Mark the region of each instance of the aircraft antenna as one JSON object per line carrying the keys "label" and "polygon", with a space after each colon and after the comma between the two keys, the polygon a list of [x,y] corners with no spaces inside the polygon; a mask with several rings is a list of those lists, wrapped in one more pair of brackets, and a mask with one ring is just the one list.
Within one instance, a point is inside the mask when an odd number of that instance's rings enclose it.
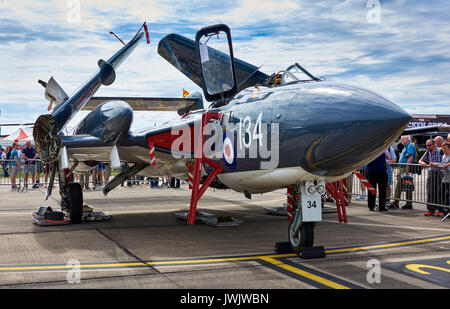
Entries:
{"label": "aircraft antenna", "polygon": [[124,45],[126,45],[114,32],[110,31],[109,33],[113,35]]}

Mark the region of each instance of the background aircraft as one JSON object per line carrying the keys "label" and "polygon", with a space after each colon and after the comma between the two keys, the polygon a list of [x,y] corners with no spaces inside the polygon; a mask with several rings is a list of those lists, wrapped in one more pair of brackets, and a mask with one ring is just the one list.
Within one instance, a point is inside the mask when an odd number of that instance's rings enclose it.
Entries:
{"label": "background aircraft", "polygon": [[[203,89],[204,98],[212,104],[204,110],[202,96],[198,93],[184,99],[162,98],[91,98],[101,85],[110,86],[115,78],[115,70],[141,41],[143,33],[137,35],[108,61],[99,60],[99,72],[70,97],[54,82],[47,88],[57,105],[50,114],[42,115],[35,122],[33,136],[41,158],[47,162],[55,162],[51,180],[59,173],[62,209],[68,213],[71,223],[80,223],[82,216],[82,192],[79,184],[68,181],[67,175],[73,172],[82,172],[95,167],[99,161],[110,161],[112,168],[118,168],[123,160],[134,164],[111,180],[104,188],[105,194],[130,177],[137,174],[150,176],[165,175],[188,178],[188,166],[195,165],[189,224],[194,224],[197,201],[210,184],[226,186],[251,198],[251,194],[267,192],[289,186],[301,197],[295,203],[288,229],[290,244],[297,254],[302,247],[314,245],[314,223],[321,220],[320,194],[325,190],[324,185],[344,178],[382,153],[404,130],[411,118],[406,111],[373,92],[352,86],[325,82],[311,74],[297,64],[270,76],[262,72],[256,66],[234,58],[230,30],[226,25],[215,25],[198,30],[195,41],[176,34],[169,34],[159,42],[158,53]],[[159,126],[134,131],[130,130],[134,107],[149,110],[178,110],[180,116]],[[77,126],[72,135],[63,135],[63,130],[68,121],[82,108],[94,109]],[[213,152],[207,156],[205,147]],[[201,176],[206,177],[200,188]],[[46,195],[51,194],[51,184]]]}

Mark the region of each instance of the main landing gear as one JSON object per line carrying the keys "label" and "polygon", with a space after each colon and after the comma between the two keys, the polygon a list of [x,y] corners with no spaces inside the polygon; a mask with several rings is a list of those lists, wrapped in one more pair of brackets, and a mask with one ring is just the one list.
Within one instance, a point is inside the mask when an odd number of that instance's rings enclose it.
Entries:
{"label": "main landing gear", "polygon": [[62,210],[68,214],[69,222],[71,224],[78,224],[82,222],[83,216],[83,194],[81,186],[79,183],[70,182],[71,174],[68,170],[59,170],[59,181],[61,200],[61,206]]}

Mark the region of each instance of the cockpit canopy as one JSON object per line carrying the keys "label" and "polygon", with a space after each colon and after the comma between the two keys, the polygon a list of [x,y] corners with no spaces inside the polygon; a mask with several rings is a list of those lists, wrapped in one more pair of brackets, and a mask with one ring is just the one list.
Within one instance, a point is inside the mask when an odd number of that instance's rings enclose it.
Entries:
{"label": "cockpit canopy", "polygon": [[275,86],[293,84],[291,83],[317,82],[323,80],[322,78],[318,78],[314,76],[300,65],[296,63],[287,68],[286,70],[275,73],[270,76],[267,81],[271,87]]}
{"label": "cockpit canopy", "polygon": [[[297,63],[294,64],[288,67],[282,76],[281,83],[283,84],[287,84],[295,82],[307,82],[320,81],[320,79],[314,76],[301,66]],[[307,77],[306,79],[304,78]]]}

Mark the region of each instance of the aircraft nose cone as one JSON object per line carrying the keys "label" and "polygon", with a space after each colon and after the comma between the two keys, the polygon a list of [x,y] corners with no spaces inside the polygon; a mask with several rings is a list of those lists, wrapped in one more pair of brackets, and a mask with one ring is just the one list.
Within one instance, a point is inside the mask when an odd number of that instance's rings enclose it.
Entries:
{"label": "aircraft nose cone", "polygon": [[324,176],[336,176],[353,170],[360,167],[374,159],[390,146],[401,133],[412,118],[410,114],[388,100],[372,92],[363,89],[341,85],[320,83],[309,86],[298,92],[290,105],[291,110],[286,119],[286,124],[290,127],[288,140],[292,143],[291,147],[297,147],[298,160],[301,167],[314,174]]}

